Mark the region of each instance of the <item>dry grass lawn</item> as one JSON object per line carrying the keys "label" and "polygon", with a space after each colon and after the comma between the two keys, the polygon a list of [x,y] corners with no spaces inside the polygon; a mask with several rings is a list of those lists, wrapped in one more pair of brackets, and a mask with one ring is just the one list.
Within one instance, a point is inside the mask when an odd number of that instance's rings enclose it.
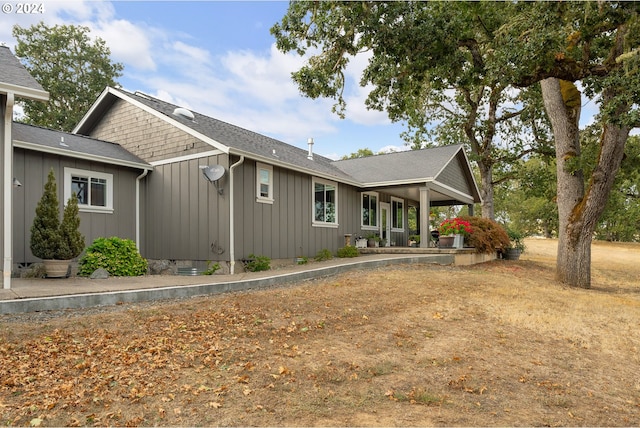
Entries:
{"label": "dry grass lawn", "polygon": [[276,289],[143,305],[124,305],[100,311],[72,311],[39,322],[23,317],[0,317],[0,425],[60,426],[64,425],[189,426],[542,426],[640,426],[640,245],[593,244],[593,290],[570,289],[554,282],[555,240],[527,240],[528,250],[519,262],[499,261],[471,267],[410,266],[353,272]]}

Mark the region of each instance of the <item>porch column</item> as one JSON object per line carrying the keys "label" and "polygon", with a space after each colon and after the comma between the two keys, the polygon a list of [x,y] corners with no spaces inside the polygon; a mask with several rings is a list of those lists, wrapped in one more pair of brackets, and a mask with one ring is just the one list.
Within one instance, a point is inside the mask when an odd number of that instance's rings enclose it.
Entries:
{"label": "porch column", "polygon": [[474,204],[468,204],[468,210],[469,216],[474,216]]}
{"label": "porch column", "polygon": [[12,235],[13,230],[13,226],[12,222],[13,218],[12,196],[13,184],[13,162],[12,129],[14,98],[14,93],[7,93],[6,95],[0,96],[2,103],[0,110],[3,114],[3,123],[0,129],[3,134],[1,138],[2,144],[2,168],[3,172],[2,176],[3,198],[2,206],[3,210],[3,230],[2,234],[3,244],[2,250],[3,258],[3,272],[2,279],[3,289],[10,289],[11,285],[13,238]]}
{"label": "porch column", "polygon": [[429,192],[429,187],[420,187],[420,210],[419,208],[420,215],[420,248],[428,248],[429,246],[431,236],[429,228],[430,203]]}

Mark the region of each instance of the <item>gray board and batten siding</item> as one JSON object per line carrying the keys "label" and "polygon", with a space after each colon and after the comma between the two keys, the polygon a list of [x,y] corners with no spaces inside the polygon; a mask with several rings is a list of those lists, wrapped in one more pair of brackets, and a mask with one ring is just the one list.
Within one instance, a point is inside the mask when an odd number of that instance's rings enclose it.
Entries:
{"label": "gray board and batten siding", "polygon": [[235,178],[237,185],[237,198],[242,198],[241,209],[237,209],[236,230],[236,253],[245,257],[252,253],[258,255],[271,254],[271,258],[281,259],[299,257],[314,257],[320,249],[327,249],[333,252],[344,245],[344,233],[358,233],[360,226],[359,192],[353,186],[337,183],[338,198],[337,203],[337,226],[312,226],[313,218],[313,189],[311,176],[291,169],[273,167],[273,204],[256,202],[256,161],[246,160]]}
{"label": "gray board and batten siding", "polygon": [[144,189],[144,208],[142,230],[143,241],[141,246],[143,255],[147,258],[152,259],[219,261],[227,260],[229,245],[229,192],[226,176],[219,184],[223,194],[219,194],[215,186],[204,179],[200,169],[200,165],[222,165],[228,170],[228,154],[218,154],[203,157],[155,165],[153,173],[145,178]]}
{"label": "gray board and batten siding", "polygon": [[13,123],[14,167],[13,175],[23,185],[14,189],[13,251],[15,264],[36,262],[40,260],[33,256],[29,247],[31,228],[35,214],[35,209],[42,195],[49,172],[52,168],[55,175],[61,216],[65,202],[64,193],[64,168],[70,168],[93,172],[111,174],[113,190],[112,212],[88,212],[80,207],[80,231],[85,237],[85,242],[88,246],[95,238],[114,236],[135,240],[136,236],[135,223],[136,213],[135,186],[136,180],[143,170],[152,168],[116,144],[34,126]]}
{"label": "gray board and batten siding", "polygon": [[229,169],[228,156],[181,129],[171,125],[164,120],[118,97],[107,97],[100,111],[101,119],[89,130],[92,137],[118,142],[123,147],[154,165],[153,171],[142,182],[143,195],[140,251],[143,256],[150,259],[217,261],[228,260],[229,238],[229,213],[228,180],[222,179],[223,192],[220,196],[215,187],[203,178],[200,166],[219,164]]}
{"label": "gray board and batten siding", "polygon": [[[142,228],[144,256],[151,259],[228,261],[229,257],[229,155],[219,154],[205,157],[155,165],[153,173],[145,178],[145,213]],[[344,234],[360,232],[360,198],[358,190],[353,187],[338,183],[338,227],[312,227],[312,203],[313,193],[311,176],[289,169],[273,167],[273,204],[258,202],[256,196],[256,162],[247,159],[234,170],[235,204],[235,253],[237,259],[247,258],[250,254],[267,255],[275,260],[301,256],[314,257],[319,249],[326,248],[333,252],[344,245]],[[227,172],[219,182],[220,194],[215,186],[203,178],[200,165],[223,165]],[[239,160],[238,156],[232,156],[231,165]]]}

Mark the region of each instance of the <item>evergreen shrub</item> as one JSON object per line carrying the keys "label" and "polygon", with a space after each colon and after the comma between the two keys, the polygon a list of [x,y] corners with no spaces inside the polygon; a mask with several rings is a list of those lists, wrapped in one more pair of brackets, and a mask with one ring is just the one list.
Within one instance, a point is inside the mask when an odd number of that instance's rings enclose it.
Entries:
{"label": "evergreen shrub", "polygon": [[62,223],[59,219],[59,201],[57,195],[57,188],[54,171],[50,169],[47,181],[44,186],[43,194],[36,207],[34,220],[30,232],[30,248],[33,255],[44,260],[70,260],[80,255],[85,245],[84,237],[79,231],[80,222],[77,196],[74,192],[64,208]]}
{"label": "evergreen shrub", "polygon": [[81,276],[90,276],[97,268],[102,268],[108,271],[111,276],[139,276],[147,274],[147,260],[142,257],[138,251],[134,241],[111,236],[110,238],[97,238],[87,249],[85,255],[79,260],[79,270],[78,274]]}

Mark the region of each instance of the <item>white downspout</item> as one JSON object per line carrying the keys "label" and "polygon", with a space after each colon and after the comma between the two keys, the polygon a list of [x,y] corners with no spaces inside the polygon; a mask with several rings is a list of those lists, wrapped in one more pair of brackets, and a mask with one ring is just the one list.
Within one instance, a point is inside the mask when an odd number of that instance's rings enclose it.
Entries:
{"label": "white downspout", "polygon": [[3,177],[4,181],[3,192],[4,211],[3,232],[3,289],[11,289],[12,257],[12,246],[13,242],[12,229],[13,209],[12,205],[13,167],[12,132],[13,110],[15,98],[13,93],[7,93],[6,107],[4,118],[4,163],[3,168],[4,172]]}
{"label": "white downspout", "polygon": [[146,177],[149,171],[145,169],[143,173],[136,178],[135,201],[135,235],[136,246],[139,253],[140,251],[140,183],[143,178]]}
{"label": "white downspout", "polygon": [[229,168],[230,184],[230,188],[229,192],[230,194],[229,201],[230,205],[229,209],[230,221],[230,241],[229,246],[230,268],[230,274],[235,274],[235,245],[234,222],[234,179],[233,170],[244,162],[244,155],[241,155],[239,160],[235,163]]}

